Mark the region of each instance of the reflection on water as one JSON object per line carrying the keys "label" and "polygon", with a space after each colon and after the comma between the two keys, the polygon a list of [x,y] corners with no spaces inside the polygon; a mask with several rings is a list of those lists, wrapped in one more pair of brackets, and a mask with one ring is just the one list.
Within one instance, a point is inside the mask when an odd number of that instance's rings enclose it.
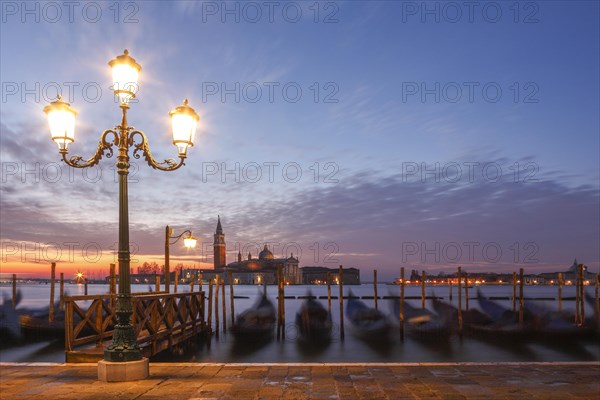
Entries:
{"label": "reflection on water", "polygon": [[[349,321],[345,319],[345,341],[340,341],[339,322],[339,304],[337,300],[332,300],[332,318],[334,322],[331,341],[315,345],[299,340],[299,332],[293,322],[303,300],[286,299],[286,319],[285,340],[249,341],[236,341],[232,332],[221,333],[219,339],[199,339],[193,343],[153,357],[153,361],[170,362],[251,362],[255,363],[282,362],[485,362],[520,361],[561,361],[600,360],[600,345],[592,339],[587,340],[548,342],[537,342],[513,340],[501,340],[452,336],[446,340],[434,337],[426,339],[405,334],[404,342],[400,340],[398,325],[395,321],[388,341],[377,341],[361,340],[351,333]],[[37,362],[64,362],[64,347],[62,340],[31,343],[23,346],[6,348],[0,351],[0,361]],[[19,307],[44,307],[49,301],[49,285],[21,285],[24,300]],[[235,286],[235,309],[238,314],[253,304],[261,289],[255,286]],[[525,295],[532,297],[555,297],[557,287],[534,286],[525,288]],[[512,286],[483,286],[483,293],[487,296],[511,298]],[[305,286],[288,286],[286,290],[286,296],[304,296],[309,288]],[[372,296],[372,285],[351,286],[355,296]],[[328,300],[321,298],[327,294],[325,286],[310,286],[312,292],[326,308]],[[388,315],[392,312],[391,300],[379,299],[379,309]],[[398,287],[381,285],[379,293],[383,295],[398,295]],[[109,287],[105,285],[89,285],[89,294],[107,293]],[[65,285],[71,295],[83,294],[83,287],[79,285]],[[436,287],[436,294],[448,302],[448,287]],[[406,287],[406,296],[420,296],[420,287]],[[563,297],[574,296],[574,287],[563,287]],[[132,285],[134,292],[148,291],[147,285]],[[268,287],[268,296],[275,302],[276,286]],[[574,311],[574,301],[565,301],[563,305],[566,310]],[[556,303],[551,301],[537,302],[551,308],[556,308]],[[227,322],[230,322],[229,294],[227,292]],[[10,287],[4,286],[0,288],[2,294],[10,295]],[[511,300],[500,300],[500,304],[511,308]],[[420,300],[408,300],[413,306],[420,307]],[[477,308],[477,300],[470,299],[470,308]],[[453,305],[457,300],[457,290],[453,288]],[[364,300],[367,305],[372,306],[374,300]],[[190,288],[181,286],[179,291],[186,291]]]}

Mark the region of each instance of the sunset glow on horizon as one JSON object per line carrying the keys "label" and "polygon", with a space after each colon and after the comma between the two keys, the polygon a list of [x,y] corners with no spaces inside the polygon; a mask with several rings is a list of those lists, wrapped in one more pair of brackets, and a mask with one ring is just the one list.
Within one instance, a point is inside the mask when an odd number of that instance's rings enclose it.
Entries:
{"label": "sunset glow on horizon", "polygon": [[[0,128],[2,167],[0,209],[0,277],[50,277],[50,262],[57,262],[57,271],[71,277],[80,270],[87,278],[103,279],[117,259],[119,216],[118,146],[103,149],[98,164],[84,170],[69,167],[58,150],[68,148],[65,159],[82,163],[97,156],[99,138],[110,143],[125,111],[127,124],[145,133],[130,137],[128,190],[131,270],[146,262],[164,265],[165,225],[175,226],[177,234],[190,229],[198,240],[196,248],[185,248],[183,239],[171,248],[170,267],[213,268],[213,238],[219,214],[224,228],[227,263],[258,254],[266,243],[277,257],[297,256],[301,266],[358,267],[368,276],[377,268],[383,281],[392,282],[403,267],[436,273],[455,271],[458,265],[471,272],[511,272],[521,267],[532,273],[566,270],[576,258],[594,272],[600,271],[600,103],[598,2],[543,2],[535,17],[501,3],[501,19],[493,23],[481,12],[455,22],[407,8],[406,2],[355,2],[333,2],[335,9],[323,8],[330,2],[298,3],[303,13],[294,21],[280,9],[271,17],[249,22],[242,13],[237,20],[225,13],[209,13],[203,2],[142,2],[129,23],[102,2],[102,19],[93,23],[79,17],[59,23],[23,21],[20,14],[4,14],[1,27],[2,107]],[[136,80],[135,92],[114,91],[113,82],[125,88],[127,80]],[[132,64],[110,71],[117,59]]]}

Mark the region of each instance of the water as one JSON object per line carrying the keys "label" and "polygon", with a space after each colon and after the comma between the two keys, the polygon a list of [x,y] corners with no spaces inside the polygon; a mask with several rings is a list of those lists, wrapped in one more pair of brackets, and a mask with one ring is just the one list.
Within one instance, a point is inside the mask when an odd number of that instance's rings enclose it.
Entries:
{"label": "water", "polygon": [[[303,346],[297,339],[297,330],[294,324],[295,314],[304,300],[286,299],[286,335],[283,341],[274,340],[261,347],[236,345],[232,333],[221,333],[219,339],[199,340],[194,346],[184,349],[183,354],[164,353],[154,357],[152,361],[237,362],[421,362],[488,362],[517,361],[583,361],[600,360],[600,344],[590,341],[580,341],[551,346],[534,343],[485,342],[471,338],[452,338],[449,343],[424,343],[406,336],[404,342],[400,342],[397,328],[393,331],[391,343],[369,344],[358,339],[352,334],[349,322],[345,321],[345,341],[339,340],[339,303],[337,299],[332,299],[332,316],[335,326],[332,340],[329,345],[321,348]],[[33,343],[0,351],[0,362],[64,362],[64,343],[60,340]],[[18,307],[44,307],[49,303],[50,285],[24,284],[19,286],[24,298]],[[235,298],[235,310],[236,314],[251,306],[262,289],[256,286],[240,286],[234,286],[234,295],[247,298]],[[287,286],[285,296],[304,296],[309,288],[315,296],[327,296],[327,286]],[[525,286],[525,297],[556,297],[558,287],[546,286]],[[481,286],[482,291],[486,296],[511,297],[512,285],[493,286]],[[350,289],[357,296],[373,296],[373,285],[345,286],[345,296]],[[434,294],[448,302],[449,289],[446,285],[427,288],[427,295]],[[379,296],[399,295],[399,286],[379,285]],[[83,285],[66,284],[65,289],[69,295],[84,295]],[[89,285],[88,295],[108,293],[108,285]],[[392,307],[391,301],[379,299],[379,309],[390,315]],[[419,297],[422,291],[419,286],[406,287],[405,295]],[[227,286],[226,290],[227,326],[231,326],[229,291]],[[563,297],[575,297],[575,287],[563,287]],[[147,285],[132,285],[132,292],[145,292],[150,289]],[[277,286],[271,286],[266,290],[275,305]],[[563,308],[574,313],[575,301],[563,301]],[[558,306],[556,301],[535,301],[554,309]],[[1,286],[2,295],[10,296],[11,286]],[[501,299],[497,302],[511,308],[513,301]],[[453,286],[453,304],[457,305],[457,287]],[[417,308],[422,304],[419,300],[406,300]],[[332,296],[339,295],[339,288],[332,285]],[[180,285],[179,292],[189,291],[189,285]],[[471,299],[469,306],[477,309],[477,301]],[[476,297],[476,289],[469,289],[469,296]],[[593,311],[586,305],[586,315],[592,315]],[[322,304],[327,308],[327,299],[321,299]],[[374,300],[364,300],[370,307]],[[220,298],[218,310],[222,313]]]}

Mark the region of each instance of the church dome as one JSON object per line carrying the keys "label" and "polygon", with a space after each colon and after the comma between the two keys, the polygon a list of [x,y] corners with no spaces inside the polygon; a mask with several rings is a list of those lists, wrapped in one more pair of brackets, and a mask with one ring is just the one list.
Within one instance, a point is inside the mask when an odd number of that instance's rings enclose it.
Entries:
{"label": "church dome", "polygon": [[267,245],[265,245],[263,250],[259,253],[259,259],[262,260],[273,260],[274,258],[273,253],[269,250],[268,249]]}

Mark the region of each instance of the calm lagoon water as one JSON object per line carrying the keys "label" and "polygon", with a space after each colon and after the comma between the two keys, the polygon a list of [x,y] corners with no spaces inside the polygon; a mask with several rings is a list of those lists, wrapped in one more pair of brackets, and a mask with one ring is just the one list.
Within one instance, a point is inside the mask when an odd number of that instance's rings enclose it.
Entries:
{"label": "calm lagoon water", "polygon": [[[297,331],[294,325],[295,314],[304,300],[286,298],[286,338],[281,341],[274,340],[262,346],[239,346],[231,333],[221,333],[219,339],[201,340],[178,354],[166,352],[156,356],[152,360],[167,362],[171,361],[216,362],[455,362],[547,361],[600,360],[600,344],[593,341],[579,341],[552,346],[535,343],[515,343],[482,341],[466,337],[461,340],[455,336],[449,342],[427,343],[406,336],[404,342],[400,342],[397,328],[393,331],[391,343],[368,344],[352,335],[349,322],[345,321],[346,333],[344,342],[339,339],[339,300],[332,300],[332,317],[335,324],[333,339],[328,345],[321,348],[307,347],[297,340]],[[32,343],[0,351],[0,362],[64,362],[64,343],[60,340]],[[19,307],[45,307],[49,302],[50,285],[24,284],[19,286],[24,297]],[[236,314],[251,306],[262,289],[257,286],[241,286],[234,286],[234,295],[247,298],[235,298],[235,310]],[[310,289],[315,296],[327,296],[327,286],[287,286],[285,296],[304,296]],[[558,288],[549,286],[525,286],[525,296],[535,298],[556,296]],[[512,285],[482,286],[481,290],[487,296],[512,296]],[[373,296],[373,285],[366,284],[344,287],[345,296],[350,290],[357,296]],[[435,294],[449,303],[449,289],[446,285],[427,288],[427,295]],[[380,284],[378,288],[379,296],[399,295],[399,286]],[[68,295],[84,295],[83,285],[66,284],[65,289]],[[108,286],[89,284],[88,294],[108,293]],[[379,309],[391,315],[392,300],[379,299]],[[405,296],[420,296],[420,286],[406,287]],[[563,297],[575,296],[575,287],[563,287]],[[276,286],[268,286],[267,293],[276,305]],[[563,309],[574,311],[575,301],[563,301]],[[134,292],[149,291],[147,285],[131,285]],[[230,324],[229,287],[226,292],[228,328]],[[554,309],[558,306],[556,301],[535,301]],[[10,296],[11,286],[1,286],[0,290],[2,295]],[[457,287],[453,286],[453,305],[457,303]],[[470,308],[477,308],[477,300],[470,299]],[[407,300],[415,306],[420,308],[420,300]],[[332,296],[340,292],[338,286],[332,286]],[[189,291],[189,285],[180,285],[179,291]],[[469,297],[476,297],[476,289],[469,289]],[[510,300],[498,301],[508,307],[512,304]],[[364,300],[367,305],[372,306],[373,300]],[[321,299],[322,304],[327,307],[327,299]],[[588,308],[586,314],[591,315],[593,311]]]}

